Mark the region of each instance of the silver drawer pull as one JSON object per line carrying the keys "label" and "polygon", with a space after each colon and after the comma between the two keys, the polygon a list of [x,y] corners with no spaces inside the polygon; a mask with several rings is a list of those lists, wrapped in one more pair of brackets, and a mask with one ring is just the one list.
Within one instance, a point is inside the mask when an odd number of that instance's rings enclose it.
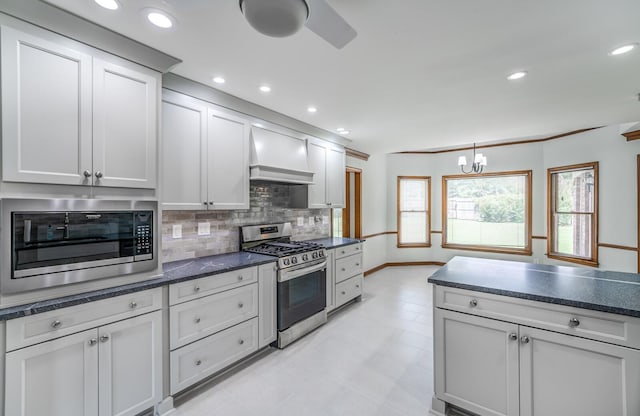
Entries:
{"label": "silver drawer pull", "polygon": [[97,343],[97,339],[93,338],[89,340],[88,343],[89,346],[95,346]]}
{"label": "silver drawer pull", "polygon": [[103,177],[103,173],[100,171],[96,171],[95,173],[95,177],[99,179]]}
{"label": "silver drawer pull", "polygon": [[244,306],[242,302],[239,302],[238,306],[239,308],[243,308],[243,306]]}
{"label": "silver drawer pull", "polygon": [[359,247],[354,248],[357,250],[358,250],[361,248]]}
{"label": "silver drawer pull", "polygon": [[244,340],[242,339],[240,339],[239,342],[240,345],[243,345],[244,344]]}
{"label": "silver drawer pull", "polygon": [[195,292],[199,292],[200,291],[200,287],[199,286],[195,286],[194,289]]}
{"label": "silver drawer pull", "polygon": [[530,338],[527,336],[522,336],[521,338],[521,342],[524,344],[526,344],[530,342]]}
{"label": "silver drawer pull", "polygon": [[238,281],[242,281],[243,280],[243,276],[241,275],[238,276]]}
{"label": "silver drawer pull", "polygon": [[196,366],[200,366],[202,363],[203,362],[199,359],[197,359],[196,361],[195,359],[195,364]]}
{"label": "silver drawer pull", "polygon": [[360,288],[360,285],[358,284],[357,283],[356,288]]}
{"label": "silver drawer pull", "polygon": [[579,319],[574,317],[569,320],[569,327],[574,328],[578,327],[580,324],[580,323]]}
{"label": "silver drawer pull", "polygon": [[92,175],[90,171],[88,170],[84,170],[83,174],[85,178],[90,178]]}
{"label": "silver drawer pull", "polygon": [[137,306],[137,302],[133,301],[131,301],[129,305],[129,306],[131,309],[135,309],[138,305]]}
{"label": "silver drawer pull", "polygon": [[341,254],[345,254],[346,253],[344,249],[343,251],[342,249]]}
{"label": "silver drawer pull", "polygon": [[103,334],[105,335],[100,336],[100,341],[103,342],[103,343],[108,341],[109,339],[110,338],[108,334]]}
{"label": "silver drawer pull", "polygon": [[342,295],[346,295],[346,292],[344,291],[341,292]]}
{"label": "silver drawer pull", "polygon": [[354,265],[359,266],[360,266],[360,263],[357,263]]}
{"label": "silver drawer pull", "polygon": [[473,299],[471,300],[470,300],[469,304],[471,307],[475,307],[479,304],[478,303],[477,299]]}
{"label": "silver drawer pull", "polygon": [[509,335],[509,339],[513,341],[517,340],[518,338],[518,337],[517,333],[510,333]]}
{"label": "silver drawer pull", "polygon": [[199,317],[195,317],[194,321],[196,324],[201,322],[201,318]]}
{"label": "silver drawer pull", "polygon": [[340,269],[344,272],[345,270],[346,272],[346,268],[345,268]]}
{"label": "silver drawer pull", "polygon": [[58,329],[62,324],[63,323],[59,320],[55,320],[51,323],[51,327],[55,329]]}

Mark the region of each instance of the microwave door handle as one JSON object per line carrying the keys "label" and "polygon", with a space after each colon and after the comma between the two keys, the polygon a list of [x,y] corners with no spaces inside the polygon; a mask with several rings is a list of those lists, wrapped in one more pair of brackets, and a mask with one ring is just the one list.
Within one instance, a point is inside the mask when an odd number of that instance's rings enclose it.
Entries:
{"label": "microwave door handle", "polygon": [[325,260],[320,263],[307,267],[290,271],[286,270],[281,270],[277,280],[281,282],[287,281],[301,276],[325,269],[327,265],[327,261]]}

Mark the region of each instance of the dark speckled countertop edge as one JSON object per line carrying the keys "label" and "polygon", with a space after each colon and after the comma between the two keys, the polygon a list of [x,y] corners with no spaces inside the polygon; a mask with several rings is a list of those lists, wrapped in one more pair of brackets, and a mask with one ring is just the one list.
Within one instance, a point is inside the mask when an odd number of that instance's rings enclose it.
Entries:
{"label": "dark speckled countertop edge", "polygon": [[[274,257],[239,252],[220,255],[178,261],[163,264],[163,268],[169,268],[162,277],[153,278],[139,282],[72,295],[63,297],[4,308],[0,309],[0,321],[5,321],[96,301],[115,297],[196,279],[254,266],[270,263],[274,263],[278,260]],[[222,264],[214,264],[215,259],[233,258],[236,262],[229,266]],[[201,263],[211,263],[208,268],[202,266]],[[198,272],[193,272],[193,267],[202,269]],[[172,265],[177,267],[171,269]]]}
{"label": "dark speckled countertop edge", "polygon": [[339,237],[333,238],[335,237],[328,237],[326,238],[321,238],[309,240],[308,241],[314,242],[318,243],[322,245],[327,249],[332,249],[350,245],[361,243],[365,241],[361,239],[343,238]]}

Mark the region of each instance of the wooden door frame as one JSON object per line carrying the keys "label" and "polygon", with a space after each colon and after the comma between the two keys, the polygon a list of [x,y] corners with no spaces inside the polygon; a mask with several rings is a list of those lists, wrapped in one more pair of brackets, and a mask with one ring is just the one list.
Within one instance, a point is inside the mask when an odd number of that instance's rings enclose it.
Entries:
{"label": "wooden door frame", "polygon": [[350,196],[351,192],[350,174],[354,173],[355,184],[354,195],[355,196],[354,201],[355,205],[354,209],[355,215],[354,219],[355,223],[354,237],[358,239],[361,238],[362,233],[361,228],[361,216],[362,212],[361,207],[362,178],[361,180],[362,169],[347,166],[345,170],[345,205],[342,212],[343,224],[343,237],[347,237],[350,235],[351,219],[351,200]]}

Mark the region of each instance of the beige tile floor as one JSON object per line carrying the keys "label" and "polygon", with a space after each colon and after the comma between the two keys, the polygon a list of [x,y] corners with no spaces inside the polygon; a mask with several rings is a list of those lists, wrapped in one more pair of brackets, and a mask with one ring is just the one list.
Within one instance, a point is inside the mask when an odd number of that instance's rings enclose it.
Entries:
{"label": "beige tile floor", "polygon": [[425,416],[429,409],[433,390],[432,339],[432,287],[425,282],[437,267],[393,267],[378,272],[366,277],[362,301],[351,305],[331,316],[327,324],[283,350],[272,349],[258,358],[223,376],[196,392],[177,401],[176,416],[204,416],[214,415],[237,416],[325,416],[383,416]]}

